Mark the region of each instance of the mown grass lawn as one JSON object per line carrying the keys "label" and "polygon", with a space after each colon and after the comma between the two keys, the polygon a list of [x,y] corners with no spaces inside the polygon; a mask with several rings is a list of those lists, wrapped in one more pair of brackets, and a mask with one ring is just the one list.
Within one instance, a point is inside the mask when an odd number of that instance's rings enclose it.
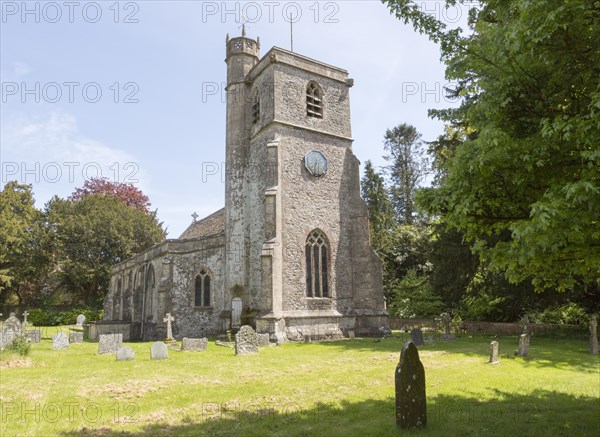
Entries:
{"label": "mown grass lawn", "polygon": [[0,433],[1,437],[14,436],[134,435],[345,436],[600,436],[600,366],[598,356],[588,355],[585,341],[532,338],[529,359],[511,357],[518,342],[516,337],[500,338],[501,365],[487,365],[490,338],[462,338],[454,342],[426,344],[419,351],[427,374],[428,424],[424,431],[396,430],[394,412],[394,372],[406,333],[382,340],[363,339],[305,344],[287,343],[280,347],[263,348],[258,356],[235,357],[233,350],[210,343],[207,352],[169,351],[169,360],[150,361],[150,343],[131,343],[137,358],[129,362],[116,362],[114,355],[97,355],[97,343],[73,344],[68,350],[53,351],[50,338],[56,329],[45,327],[43,342],[33,346],[29,360],[20,363],[5,352],[0,355]]}

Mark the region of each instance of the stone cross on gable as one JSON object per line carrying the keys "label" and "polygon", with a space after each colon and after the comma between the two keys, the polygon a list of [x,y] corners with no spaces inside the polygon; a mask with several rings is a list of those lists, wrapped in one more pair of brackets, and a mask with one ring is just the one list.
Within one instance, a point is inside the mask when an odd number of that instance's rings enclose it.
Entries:
{"label": "stone cross on gable", "polygon": [[191,215],[193,219],[193,222],[196,222],[198,217],[200,216],[195,212]]}
{"label": "stone cross on gable", "polygon": [[167,339],[170,340],[174,340],[172,332],[172,328],[171,323],[172,322],[174,321],[174,317],[172,317],[170,313],[166,313],[166,317],[162,321],[167,323]]}

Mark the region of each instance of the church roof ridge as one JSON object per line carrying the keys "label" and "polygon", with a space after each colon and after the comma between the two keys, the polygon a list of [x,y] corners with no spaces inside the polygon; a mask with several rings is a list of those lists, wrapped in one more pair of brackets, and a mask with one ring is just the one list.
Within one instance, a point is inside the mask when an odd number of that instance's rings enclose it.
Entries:
{"label": "church roof ridge", "polygon": [[224,232],[225,218],[225,208],[223,207],[215,212],[199,220],[192,222],[184,232],[179,237],[180,240],[194,239],[213,235],[217,235]]}

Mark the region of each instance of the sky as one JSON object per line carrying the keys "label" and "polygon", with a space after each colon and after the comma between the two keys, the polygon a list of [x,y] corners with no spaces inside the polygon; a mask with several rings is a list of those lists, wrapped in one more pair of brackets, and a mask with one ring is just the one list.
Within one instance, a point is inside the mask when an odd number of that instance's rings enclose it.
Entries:
{"label": "sky", "polygon": [[[355,82],[350,91],[353,151],[363,164],[370,159],[378,168],[385,165],[383,141],[385,130],[401,123],[412,123],[428,142],[443,132],[442,122],[428,118],[427,110],[457,105],[444,96],[445,78],[438,47],[389,14],[387,7],[378,1],[260,1],[256,2],[170,1],[71,1],[1,1],[0,72],[2,91],[0,107],[0,185],[12,180],[32,185],[37,207],[41,208],[53,196],[67,197],[91,177],[105,177],[112,181],[133,183],[147,195],[171,238],[177,238],[192,221],[192,212],[204,217],[224,206],[225,108],[225,36],[240,36],[242,20],[246,22],[247,37],[260,37],[262,55],[273,45],[290,50],[290,18],[293,23],[294,52],[346,69]],[[464,25],[470,4],[445,10],[441,1],[416,2],[422,10],[453,26]]]}

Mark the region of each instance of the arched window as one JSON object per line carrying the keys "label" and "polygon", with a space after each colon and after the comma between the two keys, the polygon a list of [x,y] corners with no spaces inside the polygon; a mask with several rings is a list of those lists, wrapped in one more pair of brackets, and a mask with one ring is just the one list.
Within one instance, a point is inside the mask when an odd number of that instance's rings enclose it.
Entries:
{"label": "arched window", "polygon": [[259,122],[260,120],[260,99],[258,90],[257,89],[254,93],[252,103],[252,123],[255,124]]}
{"label": "arched window", "polygon": [[194,306],[199,306],[210,307],[210,295],[211,279],[209,274],[207,270],[204,269],[196,276],[195,283]]}
{"label": "arched window", "polygon": [[310,82],[307,87],[306,96],[306,100],[307,106],[306,108],[308,117],[323,118],[323,114],[322,93],[320,87],[314,82]]}
{"label": "arched window", "polygon": [[306,289],[307,297],[329,297],[328,280],[328,244],[325,235],[319,230],[314,230],[309,235],[307,239],[305,248],[306,264]]}

